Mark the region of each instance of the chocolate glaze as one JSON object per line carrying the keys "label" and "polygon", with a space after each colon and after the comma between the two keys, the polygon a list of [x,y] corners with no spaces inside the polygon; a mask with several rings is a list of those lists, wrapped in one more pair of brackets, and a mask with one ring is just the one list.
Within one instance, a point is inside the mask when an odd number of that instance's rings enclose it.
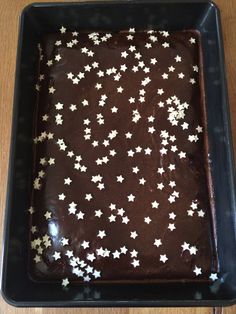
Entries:
{"label": "chocolate glaze", "polygon": [[[197,134],[196,127],[201,125],[206,135],[206,127],[203,114],[202,66],[199,59],[200,39],[196,31],[184,32],[172,32],[167,39],[157,32],[158,41],[152,44],[152,49],[147,49],[145,45],[150,35],[145,32],[135,32],[133,40],[128,41],[126,37],[129,33],[112,33],[112,37],[96,46],[86,33],[79,33],[78,37],[72,37],[72,33],[47,35],[41,43],[43,57],[40,63],[40,74],[44,74],[44,79],[39,82],[40,87],[36,109],[34,137],[38,136],[43,132],[52,132],[55,138],[35,143],[34,166],[34,180],[40,170],[45,170],[45,175],[41,180],[41,189],[32,191],[32,205],[35,210],[30,220],[30,224],[37,227],[37,232],[30,236],[31,241],[48,234],[53,245],[43,251],[39,264],[34,262],[36,250],[31,248],[29,256],[30,276],[36,280],[56,280],[67,277],[75,281],[84,281],[73,274],[65,252],[72,249],[75,256],[86,261],[87,253],[95,253],[96,258],[90,265],[101,272],[101,278],[94,280],[104,282],[117,281],[121,282],[171,280],[207,280],[211,272],[215,272],[217,263],[213,238],[211,206],[208,188],[207,164],[206,138],[203,133],[198,133],[199,139],[196,143],[188,140],[188,135]],[[168,120],[166,100],[174,95],[190,105],[178,126],[172,126]],[[165,130],[176,137],[176,141],[172,144],[178,148],[177,152],[168,151],[167,155],[160,156],[161,147],[160,130]],[[122,73],[121,81],[113,81],[114,74],[98,78],[97,71],[119,66],[125,63],[128,69]],[[139,62],[128,49],[131,44],[141,53],[145,65],[151,69],[147,74],[140,70],[135,73],[130,69]],[[128,224],[121,223],[121,217],[117,215],[116,222],[109,222],[108,217],[113,213],[109,207],[110,203],[115,203],[119,209],[123,207],[130,220]],[[77,85],[67,78],[67,72],[77,74],[84,71],[84,66],[95,61],[99,63],[99,68],[92,68]],[[68,150],[82,156],[82,164],[86,165],[87,171],[82,173],[74,168],[74,159],[67,156]],[[77,220],[76,215],[69,215],[68,208],[71,202],[77,203],[77,214],[80,210],[86,214],[84,220]],[[128,157],[127,151],[138,146],[152,149],[151,155],[137,153],[132,157]],[[198,248],[197,255],[190,255],[188,251],[183,251],[181,246],[185,241]],[[98,174],[102,175],[105,189],[99,190],[90,177]],[[106,148],[102,143],[111,130],[117,130],[118,134]],[[121,254],[119,259],[113,259],[111,253],[125,245],[129,251],[126,255]],[[130,252],[134,249],[138,251],[139,267],[133,268]],[[105,258],[96,255],[96,249],[107,248],[111,251],[110,256]],[[187,214],[193,200],[198,200],[198,208],[192,217]],[[42,166],[39,161],[43,158],[55,158],[55,164]],[[171,205],[167,198],[175,190],[181,195]],[[132,112],[136,108],[142,117],[137,123],[132,122]],[[110,159],[107,164],[97,165],[95,160],[107,155]],[[80,51],[83,46],[94,51],[94,57],[89,57]],[[146,90],[144,103],[137,102],[141,88]],[[57,139],[64,139],[67,151],[59,150]],[[91,128],[91,140],[84,140],[84,131],[86,127]],[[55,124],[55,117],[58,113],[63,115],[63,125]],[[105,93],[108,98],[103,107],[98,105],[100,98]],[[101,112],[104,118],[104,125],[98,125],[96,117]],[[80,42],[69,49],[66,43],[75,38]],[[151,81],[147,86],[140,86],[141,81],[146,77],[150,77]],[[62,237],[69,238],[69,246],[62,246],[60,242]],[[201,268],[202,274],[197,277],[193,271],[195,265]],[[99,230],[105,230],[107,235],[102,240],[97,236]],[[165,264],[159,260],[160,254],[167,254],[168,260]],[[84,250],[80,244],[85,240],[90,242],[90,247]],[[103,214],[101,218],[95,217],[94,210],[102,209]],[[55,251],[61,252],[61,258],[56,261],[52,256]],[[158,248],[153,245],[155,239],[162,239],[162,245]],[[94,197],[89,203],[85,198],[85,193],[91,193]],[[128,202],[126,196],[133,193],[136,201]],[[130,232],[136,230],[139,236],[134,240],[130,236]],[[56,110],[55,105],[58,101],[63,104],[63,110]],[[122,184],[116,181],[118,174],[126,178]],[[73,179],[70,186],[63,184],[66,177]],[[167,228],[169,223],[175,223],[176,230],[171,231]],[[176,171],[168,171],[169,163],[175,164]],[[47,220],[44,215],[46,211],[52,212],[52,218]],[[196,212],[201,209],[205,211],[204,218],[198,216]],[[188,130],[183,130],[181,125],[184,121],[189,124]],[[180,151],[186,152],[186,158],[180,159],[178,155]],[[162,183],[166,187],[162,190],[157,190],[157,183]],[[143,177],[147,180],[145,185],[140,185],[138,180]],[[62,192],[67,196],[64,201],[57,199]],[[151,204],[155,199],[159,204],[158,208],[152,208]],[[122,50],[129,53],[128,58],[121,58]],[[155,118],[154,122],[148,124],[147,120],[152,114]],[[174,212],[176,216],[175,220],[169,219],[169,212]],[[77,105],[77,110],[73,112],[69,109],[71,104]],[[114,157],[109,155],[110,149],[115,149],[117,153]],[[156,172],[161,166],[166,170],[162,175]],[[176,187],[172,188],[168,185],[171,180],[176,181]],[[95,83],[102,83],[102,90],[95,89]],[[47,89],[52,86],[57,90],[51,95]],[[156,131],[152,134],[146,130],[153,125]],[[140,170],[137,175],[131,171],[136,165]],[[199,65],[199,73],[193,72],[193,65]],[[99,141],[99,147],[91,146],[94,139]],[[151,224],[143,223],[146,216],[151,218]],[[188,42],[191,37],[197,38],[195,45]],[[155,66],[150,64],[150,58],[157,58]],[[127,132],[134,134],[130,140],[124,136]],[[182,62],[175,62],[176,55],[182,56]],[[170,75],[166,81],[161,77],[164,72]],[[165,49],[162,45],[165,41],[170,43],[170,47]],[[156,94],[159,87],[165,91],[163,95]],[[168,69],[172,64],[176,70],[169,74]],[[118,108],[118,113],[110,113],[113,106]],[[54,59],[58,53],[63,58],[57,62]],[[56,40],[62,40],[62,46],[55,46]],[[186,76],[180,80],[177,74],[182,72]],[[119,86],[124,88],[123,93],[116,93]],[[49,116],[48,121],[41,121],[44,114]],[[92,123],[84,126],[84,119],[89,119]],[[89,106],[81,105],[84,99],[88,100]],[[165,103],[164,108],[157,106],[161,100]],[[54,60],[51,67],[46,64],[49,59]],[[135,97],[135,103],[129,103],[129,97]],[[197,84],[188,83],[193,76]]]}

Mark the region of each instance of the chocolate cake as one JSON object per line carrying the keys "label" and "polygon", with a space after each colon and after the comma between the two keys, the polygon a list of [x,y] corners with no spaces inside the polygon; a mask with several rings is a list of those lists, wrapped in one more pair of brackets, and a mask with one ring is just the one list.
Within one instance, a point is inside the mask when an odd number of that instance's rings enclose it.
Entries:
{"label": "chocolate cake", "polygon": [[61,26],[60,32],[45,36],[39,46],[39,73],[36,86],[37,96],[34,130],[34,159],[32,201],[30,209],[30,240],[29,269],[31,277],[38,281],[62,281],[64,287],[70,282],[152,282],[164,280],[217,280],[217,261],[214,240],[214,217],[210,175],[208,161],[207,134],[204,104],[203,73],[201,59],[200,37],[196,31],[169,32],[156,30],[140,31],[133,30],[114,32],[72,32]]}

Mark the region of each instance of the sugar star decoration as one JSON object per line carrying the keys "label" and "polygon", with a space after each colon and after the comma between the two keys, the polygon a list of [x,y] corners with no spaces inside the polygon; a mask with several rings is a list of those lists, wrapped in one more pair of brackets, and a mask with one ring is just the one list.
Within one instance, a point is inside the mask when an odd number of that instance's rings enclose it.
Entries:
{"label": "sugar star decoration", "polygon": [[57,90],[52,86],[50,87],[49,87],[48,91],[49,89],[49,94],[55,94],[53,93]]}
{"label": "sugar star decoration", "polygon": [[35,211],[32,205],[28,210],[28,212],[32,215]]}
{"label": "sugar star decoration", "polygon": [[92,197],[93,198],[91,194],[86,194],[85,196],[85,200],[90,201],[91,201]]}
{"label": "sugar star decoration", "polygon": [[154,208],[158,208],[159,204],[156,200],[151,203],[153,209]]}
{"label": "sugar star decoration", "polygon": [[81,245],[84,249],[89,248],[90,244],[89,246],[89,242],[84,240],[81,244]]}
{"label": "sugar star decoration", "polygon": [[217,273],[211,273],[209,277],[209,280],[210,278],[213,282],[214,281],[218,280],[218,276]]}
{"label": "sugar star decoration", "polygon": [[52,214],[51,212],[47,211],[44,216],[45,216],[46,220],[50,219]]}
{"label": "sugar star decoration", "polygon": [[176,229],[175,224],[171,223],[169,223],[168,228],[171,232],[172,231],[175,229]]}
{"label": "sugar star decoration", "polygon": [[120,252],[117,251],[117,250],[113,253],[112,254],[114,259],[117,259],[118,258],[119,260],[120,256]]}
{"label": "sugar star decoration", "polygon": [[170,212],[172,213],[169,213],[169,219],[175,220],[174,219],[176,218],[176,214],[174,212]]}
{"label": "sugar star decoration", "polygon": [[96,217],[100,218],[102,215],[103,214],[101,210],[95,210],[95,217]]}
{"label": "sugar star decoration", "polygon": [[150,217],[145,217],[144,220],[145,223],[150,224],[151,220]]}
{"label": "sugar star decoration", "polygon": [[139,179],[139,183],[140,185],[144,185],[146,181],[144,178],[140,178],[142,179]]}
{"label": "sugar star decoration", "polygon": [[56,261],[61,258],[61,253],[56,251],[54,251],[56,252],[52,255],[55,260]]}
{"label": "sugar star decoration", "polygon": [[148,147],[143,151],[145,151],[145,155],[151,155],[152,150]]}
{"label": "sugar star decoration", "polygon": [[122,254],[126,254],[128,250],[126,247],[127,246],[124,246],[120,248],[121,255]]}
{"label": "sugar star decoration", "polygon": [[202,272],[201,268],[200,268],[195,265],[195,267],[193,271],[194,272],[196,276],[198,276],[202,274]]}
{"label": "sugar star decoration", "polygon": [[38,255],[37,254],[34,258],[35,263],[39,263],[41,261],[41,257]]}
{"label": "sugar star decoration", "polygon": [[100,237],[102,240],[106,235],[106,234],[104,230],[99,230],[97,237]]}
{"label": "sugar star decoration", "polygon": [[135,231],[131,231],[130,233],[130,237],[134,239],[138,236],[137,232]]}
{"label": "sugar star decoration", "polygon": [[164,186],[162,182],[157,184],[157,189],[162,190],[163,190]]}
{"label": "sugar star decoration", "polygon": [[168,259],[165,253],[164,255],[160,255],[160,260],[162,263],[166,263]]}
{"label": "sugar star decoration", "polygon": [[132,194],[131,194],[127,196],[128,200],[128,202],[134,202],[135,198],[136,197]]}
{"label": "sugar star decoration", "polygon": [[162,243],[161,239],[155,239],[154,244],[157,248],[158,247],[162,245]]}
{"label": "sugar star decoration", "polygon": [[64,184],[66,185],[70,185],[72,181],[69,177],[65,179],[64,180]]}
{"label": "sugar star decoration", "polygon": [[122,175],[118,175],[120,176],[117,176],[117,182],[122,183],[124,181],[124,177]]}
{"label": "sugar star decoration", "polygon": [[63,25],[60,29],[60,31],[62,34],[66,32],[66,29]]}
{"label": "sugar star decoration", "polygon": [[135,268],[139,266],[140,266],[140,264],[139,260],[133,259],[133,261],[131,263],[133,266]]}
{"label": "sugar star decoration", "polygon": [[69,281],[68,278],[64,278],[66,279],[62,279],[62,283],[61,283],[63,287],[67,287],[69,285]]}
{"label": "sugar star decoration", "polygon": [[81,211],[79,211],[76,215],[78,220],[83,220],[84,219],[84,215],[86,215]]}
{"label": "sugar star decoration", "polygon": [[62,245],[64,246],[69,244],[69,239],[63,238],[61,240]]}

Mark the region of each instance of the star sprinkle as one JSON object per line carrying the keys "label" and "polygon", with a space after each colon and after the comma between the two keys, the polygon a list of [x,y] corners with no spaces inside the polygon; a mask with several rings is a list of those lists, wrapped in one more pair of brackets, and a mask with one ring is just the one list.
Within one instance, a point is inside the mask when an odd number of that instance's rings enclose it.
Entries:
{"label": "star sprinkle", "polygon": [[218,280],[218,276],[217,273],[211,273],[209,277],[210,280],[214,281]]}
{"label": "star sprinkle", "polygon": [[33,206],[30,206],[29,210],[28,208],[28,212],[32,215],[35,211]]}
{"label": "star sprinkle", "polygon": [[69,204],[69,209],[68,207],[69,214],[75,214],[75,213],[77,209],[76,208],[77,206],[78,205],[73,202]]}
{"label": "star sprinkle", "polygon": [[99,230],[97,237],[100,237],[102,240],[106,235],[106,234],[104,230]]}
{"label": "star sprinkle", "polygon": [[183,243],[185,244],[181,245],[181,246],[184,252],[185,251],[190,249],[190,244],[185,242]]}
{"label": "star sprinkle", "polygon": [[131,231],[130,233],[130,237],[134,239],[136,239],[136,238],[138,235],[136,231]]}
{"label": "star sprinkle", "polygon": [[76,215],[78,220],[83,220],[84,219],[84,215],[86,215],[81,211],[79,211]]}
{"label": "star sprinkle", "polygon": [[124,177],[121,175],[120,175],[115,178],[117,178],[117,182],[122,183],[124,181]]}
{"label": "star sprinkle", "polygon": [[196,265],[193,271],[194,272],[196,276],[198,276],[202,274],[202,272],[201,268],[198,267]]}
{"label": "star sprinkle", "polygon": [[94,197],[90,194],[86,194],[85,196],[85,200],[90,201],[92,201],[90,200]]}
{"label": "star sprinkle", "polygon": [[49,89],[49,94],[55,94],[53,93],[57,90],[52,86],[50,87],[49,87],[48,91]]}
{"label": "star sprinkle", "polygon": [[55,260],[56,261],[61,258],[61,253],[56,251],[55,252],[52,256]]}
{"label": "star sprinkle", "polygon": [[177,63],[182,61],[182,59],[178,54],[175,58],[175,60]]}
{"label": "star sprinkle", "polygon": [[102,215],[103,214],[101,210],[95,210],[95,217],[96,217],[100,218]]}
{"label": "star sprinkle", "polygon": [[61,242],[63,246],[68,245],[69,245],[69,239],[63,238],[62,237]]}
{"label": "star sprinkle", "polygon": [[112,254],[114,259],[119,259],[120,257],[120,252],[117,251],[117,250],[113,253]]}
{"label": "star sprinkle", "polygon": [[69,285],[69,281],[68,278],[66,278],[62,280],[62,285],[63,287],[67,287]]}
{"label": "star sprinkle", "polygon": [[140,264],[139,260],[133,259],[133,261],[131,263],[134,267],[135,268],[139,266],[140,266]]}
{"label": "star sprinkle", "polygon": [[64,200],[66,197],[64,193],[58,195],[59,200]]}
{"label": "star sprinkle", "polygon": [[168,259],[165,253],[164,255],[160,255],[160,260],[162,263],[166,263],[166,262]]}
{"label": "star sprinkle", "polygon": [[147,181],[143,178],[141,178],[140,180],[139,178],[139,183],[140,185],[144,185],[146,182]]}
{"label": "star sprinkle", "polygon": [[158,208],[159,204],[157,201],[153,201],[152,204],[151,202],[152,208]]}
{"label": "star sprinkle", "polygon": [[130,251],[131,258],[133,258],[137,257],[138,253],[134,248],[132,251]]}
{"label": "star sprinkle", "polygon": [[69,177],[65,179],[64,180],[64,184],[66,185],[70,185],[72,181]]}
{"label": "star sprinkle", "polygon": [[168,229],[171,231],[174,231],[172,230],[176,229],[175,224],[173,223],[169,223],[168,225]]}
{"label": "star sprinkle", "polygon": [[144,221],[146,224],[150,224],[151,220],[150,217],[146,217],[145,216]]}
{"label": "star sprinkle", "polygon": [[128,202],[134,202],[135,198],[136,197],[132,194],[131,194],[127,196],[128,200]]}
{"label": "star sprinkle", "polygon": [[144,148],[145,154],[146,155],[151,155],[152,150],[148,147],[145,149]]}
{"label": "star sprinkle", "polygon": [[36,264],[40,262],[41,261],[41,257],[38,255],[37,254],[34,258],[34,260]]}
{"label": "star sprinkle", "polygon": [[162,245],[162,243],[161,239],[155,239],[154,244],[157,248],[158,247]]}
{"label": "star sprinkle", "polygon": [[170,212],[172,213],[169,213],[169,219],[170,219],[174,220],[176,217],[176,216],[174,212]]}
{"label": "star sprinkle", "polygon": [[52,213],[48,211],[44,214],[44,215],[46,219],[47,220],[51,218]]}
{"label": "star sprinkle", "polygon": [[90,244],[89,246],[89,242],[84,240],[81,244],[81,245],[83,248],[84,249],[89,248]]}
{"label": "star sprinkle", "polygon": [[195,44],[196,42],[195,38],[191,37],[189,40],[189,41],[191,44]]}
{"label": "star sprinkle", "polygon": [[62,34],[66,32],[66,29],[63,25],[60,29],[60,31]]}

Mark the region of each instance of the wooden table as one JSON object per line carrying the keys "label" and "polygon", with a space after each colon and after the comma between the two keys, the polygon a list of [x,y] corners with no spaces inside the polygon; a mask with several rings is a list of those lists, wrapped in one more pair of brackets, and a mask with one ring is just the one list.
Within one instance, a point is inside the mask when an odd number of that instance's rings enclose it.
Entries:
{"label": "wooden table", "polygon": [[[0,230],[1,234],[5,202],[6,183],[9,152],[9,145],[11,125],[15,63],[18,31],[18,17],[24,6],[33,1],[27,0],[1,0],[0,3],[0,60],[1,60],[0,67],[0,184],[0,215],[1,219]],[[235,152],[236,156],[236,106],[234,106],[236,101],[236,43],[236,0],[215,0],[221,11],[222,17],[223,30],[226,60],[231,114],[232,127]],[[139,314],[152,314],[156,313],[163,314],[208,314],[213,313],[213,309],[207,308],[199,308],[151,309],[147,308],[139,309],[79,309],[43,309],[39,308],[33,309],[16,309],[8,305],[0,298],[0,314],[14,314],[12,313],[25,314],[31,313],[40,314],[51,314],[62,313],[71,314],[76,313],[87,314],[91,313],[98,314]],[[224,309],[224,314],[236,314],[236,306]],[[0,236],[0,247],[2,240]]]}

